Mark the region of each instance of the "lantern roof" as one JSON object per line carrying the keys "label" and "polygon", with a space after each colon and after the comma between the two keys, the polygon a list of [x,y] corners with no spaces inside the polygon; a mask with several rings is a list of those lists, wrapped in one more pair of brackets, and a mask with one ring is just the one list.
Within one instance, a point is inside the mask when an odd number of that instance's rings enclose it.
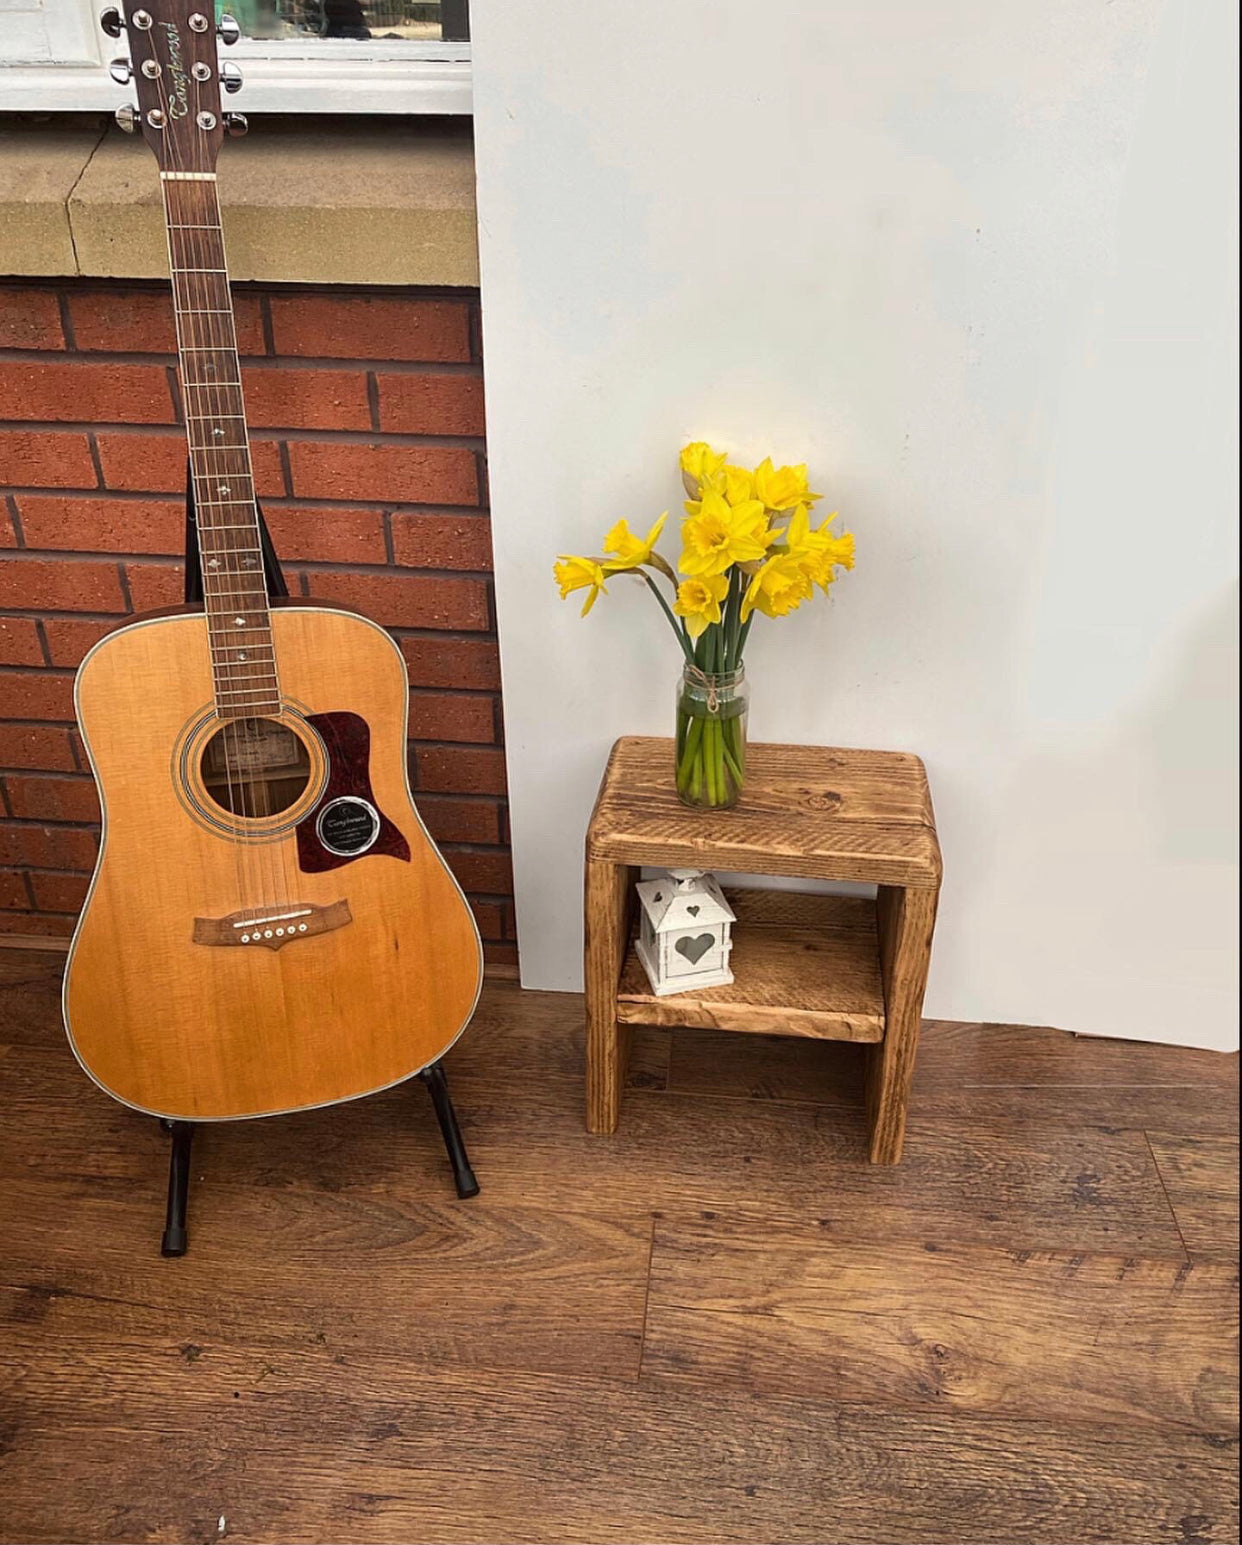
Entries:
{"label": "lantern roof", "polygon": [[735,921],[735,916],[714,877],[696,869],[670,870],[666,876],[639,883],[636,888],[641,902],[655,932],[661,933],[697,927],[714,926]]}

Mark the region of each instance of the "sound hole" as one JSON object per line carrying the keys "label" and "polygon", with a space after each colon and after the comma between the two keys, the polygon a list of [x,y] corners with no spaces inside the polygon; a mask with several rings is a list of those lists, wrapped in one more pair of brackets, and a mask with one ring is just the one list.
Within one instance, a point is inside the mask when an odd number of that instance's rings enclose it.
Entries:
{"label": "sound hole", "polygon": [[279,814],[297,802],[309,783],[311,772],[310,758],[302,740],[284,725],[269,718],[253,717],[226,721],[204,746],[201,763],[203,784],[211,798],[232,816],[258,818]]}

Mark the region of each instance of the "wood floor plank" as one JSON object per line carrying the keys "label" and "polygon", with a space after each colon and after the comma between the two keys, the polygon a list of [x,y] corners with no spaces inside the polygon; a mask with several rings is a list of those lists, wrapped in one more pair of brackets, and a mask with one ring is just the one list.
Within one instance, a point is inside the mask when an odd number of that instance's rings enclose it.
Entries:
{"label": "wood floor plank", "polygon": [[[299,1542],[633,1541],[928,1545],[1234,1540],[1233,1454],[1210,1357],[1231,1197],[1222,1168],[1233,1147],[1182,1124],[1190,1105],[1170,1103],[1152,1141],[1116,1115],[1117,1081],[1090,1111],[1109,1120],[1041,1119],[1034,1105],[955,1106],[951,1071],[914,1112],[905,1162],[891,1171],[867,1165],[862,1105],[677,1092],[678,1056],[665,1031],[639,1035],[619,1133],[602,1139],[583,1130],[582,1000],[489,985],[477,1021],[450,1054],[450,1077],[483,1194],[457,1203],[430,1105],[417,1085],[336,1109],[201,1129],[195,1139],[188,1257],[158,1258],[168,1143],[155,1124],[105,1098],[76,1067],[60,1029],[56,970],[0,989],[5,1115],[0,1134],[0,1498],[5,1537],[24,1540],[159,1541],[225,1540]],[[855,1262],[839,1280],[816,1262],[791,1270],[786,1300],[774,1275],[741,1281],[741,1266],[651,1299],[647,1361],[638,1362],[654,1213],[665,1231],[738,1229],[746,1236]],[[765,1344],[772,1370],[738,1384],[716,1334],[713,1375],[661,1367],[676,1317],[747,1324],[730,1358]],[[880,1337],[873,1403],[853,1392],[866,1334]],[[1032,1346],[1031,1407],[1017,1420],[1012,1365]],[[1064,1045],[1048,1052],[1044,1090],[1069,1090]],[[977,1068],[984,1053],[967,1034],[944,1065]],[[1195,1261],[1188,1267],[1170,1201],[1180,1209]],[[1219,1086],[1190,1087],[1205,1105],[1227,1103]],[[868,1292],[882,1309],[862,1327]],[[826,1298],[835,1338],[819,1332]]]}
{"label": "wood floor plank", "polygon": [[[475,1019],[445,1061],[451,1078],[472,1083],[523,1089],[550,1078],[569,1079],[579,1091],[585,1088],[585,1018],[582,999],[578,994],[542,992],[516,992],[509,986],[486,984]],[[631,1049],[627,1083],[629,1088],[663,1089],[667,1082],[670,1034],[654,1025],[631,1027]]]}
{"label": "wood floor plank", "polygon": [[1192,1255],[1238,1257],[1239,1250],[1239,1142],[1180,1134],[1151,1132],[1149,1136],[1158,1167],[1185,1242]]}
{"label": "wood floor plank", "polygon": [[16,1177],[0,1197],[0,1295],[18,1320],[38,1315],[49,1337],[104,1342],[128,1326],[134,1336],[176,1326],[171,1344],[209,1345],[223,1339],[242,1346],[307,1346],[312,1340],[338,1351],[381,1348],[411,1366],[517,1369],[574,1375],[587,1373],[634,1379],[638,1372],[652,1226],[646,1214],[609,1218],[488,1202],[399,1204],[343,1188],[335,1194],[220,1184],[209,1168],[196,1180],[191,1197],[193,1257],[174,1265],[160,1258],[157,1248],[162,1215],[158,1197],[134,1196],[127,1184],[91,1185]]}
{"label": "wood floor plank", "polygon": [[[1003,1124],[953,1123],[917,1128],[903,1164],[888,1170],[867,1164],[863,1115],[730,1100],[710,1101],[631,1091],[619,1130],[610,1138],[592,1137],[583,1128],[580,1091],[555,1081],[544,1086],[542,1102],[501,1098],[479,1085],[462,1105],[463,1131],[489,1204],[541,1207],[607,1217],[662,1210],[740,1210],[777,1218],[811,1217],[836,1230],[903,1239],[983,1240],[1014,1247],[1176,1254],[1182,1243],[1143,1133],[1102,1129],[1016,1132]],[[451,1197],[451,1186],[434,1124],[417,1091],[395,1091],[355,1105],[212,1130],[197,1147],[198,1162],[219,1184],[380,1198],[400,1207]],[[111,1111],[99,1096],[86,1114],[73,1111],[39,1160],[46,1176],[144,1185],[157,1208],[167,1151],[152,1123]],[[9,1144],[0,1133],[0,1165]]]}
{"label": "wood floor plank", "polygon": [[777,1228],[726,1219],[688,1221],[672,1218],[657,1222],[643,1365],[644,1373],[820,1396],[829,1390],[839,1402],[926,1405],[1055,1421],[1122,1422],[1236,1433],[1238,1376],[1237,1269],[1232,1264],[946,1245],[900,1246],[874,1239],[833,1237],[804,1227]]}
{"label": "wood floor plank", "polygon": [[[982,1240],[1014,1247],[1175,1254],[1182,1244],[1144,1133],[1104,1129],[1016,1128],[1010,1123],[928,1121],[916,1113],[905,1160],[893,1169],[868,1165],[863,1112],[630,1091],[617,1134],[603,1139],[584,1131],[581,1084],[567,1078],[516,1079],[455,1077],[463,1132],[489,1202],[620,1218],[657,1210],[744,1210],[764,1216],[820,1219],[834,1229],[892,1238]],[[276,1119],[205,1128],[196,1140],[196,1163],[218,1184],[379,1198],[401,1207],[452,1198],[451,1183],[429,1104],[417,1086],[399,1088],[365,1101]],[[35,1151],[42,1175],[97,1184],[121,1180],[142,1187],[157,1211],[166,1166],[166,1142],[153,1122],[120,1107],[91,1086],[64,1053],[16,1049],[15,1100],[39,1130]],[[30,1134],[0,1126],[0,1173],[31,1163]]]}
{"label": "wood floor plank", "polygon": [[8,1418],[0,1490],[7,1533],[24,1541],[207,1541],[225,1517],[227,1538],[286,1545],[342,1539],[364,1545],[452,1542],[807,1542],[812,1545],[939,1545],[1223,1541],[1233,1538],[1233,1455],[1213,1437],[1169,1432],[1154,1446],[1149,1429],[971,1419],[945,1410],[879,1410],[662,1382],[645,1387],[520,1376],[431,1377],[384,1359],[288,1349],[254,1354],[219,1347],[193,1361],[142,1347],[101,1345],[73,1361],[47,1359],[28,1327],[0,1344],[0,1376]]}
{"label": "wood floor plank", "polygon": [[[1009,1121],[1027,1125],[1158,1126],[1171,1130],[1235,1136],[1238,1130],[1237,1056],[1074,1037],[1057,1031],[1007,1026],[952,1026],[930,1022],[924,1029],[911,1099],[911,1119]],[[705,1030],[679,1029],[674,1033],[667,1085],[674,1092],[816,1104],[836,1108],[856,1108],[862,1103],[865,1056],[858,1047],[789,1037],[736,1037]]]}

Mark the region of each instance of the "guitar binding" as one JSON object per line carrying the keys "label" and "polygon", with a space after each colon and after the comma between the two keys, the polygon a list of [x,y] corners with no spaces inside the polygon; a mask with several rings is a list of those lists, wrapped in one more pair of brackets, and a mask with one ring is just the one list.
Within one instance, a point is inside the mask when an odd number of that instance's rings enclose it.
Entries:
{"label": "guitar binding", "polygon": [[[194,1132],[193,1122],[161,1120],[160,1126],[170,1137],[171,1145],[166,1219],[160,1252],[167,1257],[181,1257],[188,1249],[188,1208],[191,1146]],[[466,1199],[478,1194],[480,1187],[469,1160],[441,1061],[436,1061],[417,1075],[429,1094],[445,1146],[458,1198]],[[204,596],[193,483],[188,465],[185,538],[185,601],[192,605],[202,604]],[[265,582],[270,599],[289,598],[290,592],[261,510],[256,500],[256,507]],[[203,920],[215,926],[232,920]],[[335,927],[346,918],[333,921]]]}

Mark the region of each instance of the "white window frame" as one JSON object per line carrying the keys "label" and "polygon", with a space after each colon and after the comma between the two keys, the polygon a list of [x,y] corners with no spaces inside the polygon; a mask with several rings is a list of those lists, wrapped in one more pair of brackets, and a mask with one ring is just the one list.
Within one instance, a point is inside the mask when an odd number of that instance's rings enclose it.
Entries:
{"label": "white window frame", "polygon": [[[266,40],[243,39],[223,54],[241,65],[245,87],[234,101],[238,111],[331,114],[373,113],[467,115],[472,111],[470,48],[469,42],[313,39]],[[108,60],[125,52],[124,41],[108,38],[99,27],[97,15],[105,0],[18,0],[0,0],[0,32],[8,32],[18,59],[10,63],[0,35],[0,111],[112,111],[132,98],[129,88],[115,84],[108,74]]]}

